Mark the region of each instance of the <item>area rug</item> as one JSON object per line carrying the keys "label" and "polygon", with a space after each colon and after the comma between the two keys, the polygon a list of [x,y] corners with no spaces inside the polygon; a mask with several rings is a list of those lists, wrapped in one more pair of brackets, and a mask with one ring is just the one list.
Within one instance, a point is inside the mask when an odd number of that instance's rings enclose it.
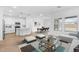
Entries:
{"label": "area rug", "polygon": [[56,48],[55,52],[64,52],[65,48],[61,46],[60,46]]}
{"label": "area rug", "polygon": [[21,52],[38,52],[32,45],[29,45],[25,46],[19,49],[21,49]]}

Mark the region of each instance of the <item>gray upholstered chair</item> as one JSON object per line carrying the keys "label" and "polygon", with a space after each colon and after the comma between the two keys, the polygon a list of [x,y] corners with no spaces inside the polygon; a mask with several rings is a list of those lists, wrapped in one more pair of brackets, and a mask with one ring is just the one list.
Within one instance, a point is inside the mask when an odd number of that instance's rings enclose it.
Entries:
{"label": "gray upholstered chair", "polygon": [[62,45],[65,49],[66,53],[68,51],[72,43],[73,39],[71,36],[65,36],[61,35],[63,36],[58,36],[58,38],[62,44]]}

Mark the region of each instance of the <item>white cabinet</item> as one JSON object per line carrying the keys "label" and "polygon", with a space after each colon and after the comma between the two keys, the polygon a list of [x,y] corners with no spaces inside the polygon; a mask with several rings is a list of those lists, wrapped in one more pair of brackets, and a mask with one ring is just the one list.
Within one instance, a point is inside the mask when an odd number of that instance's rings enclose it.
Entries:
{"label": "white cabinet", "polygon": [[15,31],[15,26],[13,25],[11,25],[11,27],[6,26],[5,29],[5,33],[14,33]]}
{"label": "white cabinet", "polygon": [[31,29],[29,28],[16,28],[16,35],[21,35],[19,36],[27,35],[31,34]]}

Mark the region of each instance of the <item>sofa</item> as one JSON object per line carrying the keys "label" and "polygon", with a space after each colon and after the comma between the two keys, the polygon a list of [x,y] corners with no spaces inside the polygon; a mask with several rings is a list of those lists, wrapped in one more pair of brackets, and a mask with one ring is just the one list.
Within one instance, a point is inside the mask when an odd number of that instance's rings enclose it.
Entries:
{"label": "sofa", "polygon": [[79,32],[75,33],[70,33],[69,35],[77,37],[79,40]]}
{"label": "sofa", "polygon": [[62,44],[62,46],[66,49],[63,51],[67,52],[73,50],[73,45],[71,49],[71,47],[72,43],[75,38],[74,36],[64,35],[59,35],[58,38]]}

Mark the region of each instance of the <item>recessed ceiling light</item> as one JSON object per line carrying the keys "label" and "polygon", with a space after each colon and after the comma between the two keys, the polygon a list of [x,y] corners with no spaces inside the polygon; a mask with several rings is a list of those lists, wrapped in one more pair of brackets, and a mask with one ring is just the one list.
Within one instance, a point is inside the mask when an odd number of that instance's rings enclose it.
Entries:
{"label": "recessed ceiling light", "polygon": [[43,16],[43,14],[40,14],[40,16]]}
{"label": "recessed ceiling light", "polygon": [[9,12],[12,12],[12,10],[9,10]]}
{"label": "recessed ceiling light", "polygon": [[16,6],[11,7],[14,8],[16,8]]}
{"label": "recessed ceiling light", "polygon": [[61,6],[57,6],[57,8],[61,8]]}

